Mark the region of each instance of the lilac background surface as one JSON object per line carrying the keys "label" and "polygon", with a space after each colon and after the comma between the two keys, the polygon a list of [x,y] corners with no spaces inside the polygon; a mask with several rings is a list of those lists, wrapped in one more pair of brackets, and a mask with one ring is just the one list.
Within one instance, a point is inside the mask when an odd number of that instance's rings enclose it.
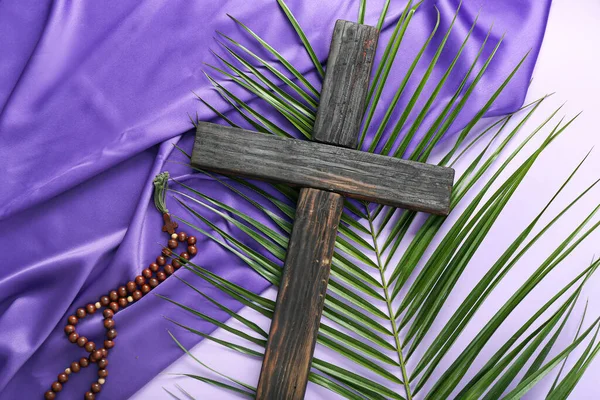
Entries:
{"label": "lilac background surface", "polygon": [[[90,2],[11,0],[0,2],[0,161],[0,241],[5,247],[0,274],[0,399],[37,398],[70,362],[81,357],[82,351],[68,342],[62,332],[66,317],[77,307],[97,300],[100,295],[132,278],[159,253],[160,217],[151,204],[151,180],[158,171],[168,169],[174,176],[243,208],[243,204],[210,181],[189,174],[172,142],[189,149],[192,137],[187,116],[198,111],[202,120],[213,116],[194,99],[191,90],[222,106],[202,74],[202,62],[212,60],[209,50],[215,29],[243,38],[237,27],[224,15],[227,11],[246,22],[302,71],[310,72],[311,66],[274,1],[182,2],[113,2],[109,5]],[[478,110],[523,55],[532,48],[533,54],[490,112],[490,116],[514,110],[522,104],[545,27],[550,1],[519,1],[490,2],[465,0],[457,25],[437,74],[441,75],[483,4],[483,10],[474,38],[456,70],[457,77],[465,71],[493,21],[494,32],[488,51],[505,31],[509,34],[494,63],[456,125],[457,129]],[[181,354],[165,331],[173,327],[162,315],[185,321],[186,317],[163,301],[151,295],[115,316],[120,338],[110,356],[110,376],[101,396],[113,399],[125,399]],[[320,59],[325,60],[333,22],[338,18],[355,19],[357,4],[351,1],[289,1],[289,5],[306,30]],[[435,22],[434,2],[443,14],[438,42],[459,2],[455,1],[427,1],[413,20],[413,28],[400,54],[396,69],[404,70]],[[202,240],[198,262],[227,278],[259,292],[267,285],[217,246]],[[60,398],[79,398],[92,379],[92,367],[67,384]],[[172,279],[162,284],[156,291],[182,301],[191,295],[181,284]],[[97,316],[81,324],[83,334],[97,342],[103,333]],[[392,5],[381,43],[391,34],[390,21],[399,14],[403,4]],[[443,106],[455,88],[450,84],[440,94],[436,106]],[[369,2],[367,22],[376,23],[378,2]],[[391,98],[395,89],[393,76],[383,97]],[[181,333],[178,337],[188,346],[198,339]],[[205,306],[195,297],[196,308]],[[168,206],[177,214],[177,209],[171,201]]]}

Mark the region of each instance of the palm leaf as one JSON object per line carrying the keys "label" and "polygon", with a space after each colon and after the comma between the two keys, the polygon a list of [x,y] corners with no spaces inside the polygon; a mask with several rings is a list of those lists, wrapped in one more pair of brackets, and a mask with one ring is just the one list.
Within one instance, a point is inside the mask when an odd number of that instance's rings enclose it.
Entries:
{"label": "palm leaf", "polygon": [[[561,400],[569,395],[600,349],[597,337],[599,320],[581,327],[572,343],[558,350],[559,339],[577,304],[582,288],[600,264],[596,259],[538,308],[483,364],[476,363],[496,333],[531,294],[600,225],[594,218],[600,206],[594,208],[570,231],[557,231],[556,224],[596,186],[598,180],[574,196],[565,194],[587,157],[583,159],[541,208],[498,257],[484,266],[485,272],[445,323],[436,324],[479,249],[489,238],[489,232],[526,179],[540,157],[575,119],[558,118],[560,107],[532,129],[529,123],[547,97],[538,100],[481,128],[485,116],[522,66],[525,55],[479,109],[470,115],[464,127],[457,130],[456,124],[492,63],[503,39],[491,44],[491,29],[481,41],[478,49],[442,107],[438,96],[446,89],[466,46],[475,39],[476,18],[457,50],[450,54],[452,61],[436,82],[430,82],[439,58],[450,51],[446,45],[460,12],[460,6],[445,32],[436,32],[441,20],[436,9],[437,23],[402,76],[390,103],[383,102],[381,97],[415,13],[424,12],[422,4],[409,1],[396,22],[371,83],[360,142],[365,150],[424,162],[435,156],[439,165],[454,165],[463,157],[471,160],[457,177],[451,201],[452,217],[431,216],[353,201],[346,202],[337,242],[310,381],[342,397],[352,399],[412,399],[415,395],[427,399],[519,398],[560,365],[560,370],[547,397]],[[310,138],[319,96],[314,84],[246,24],[232,17],[251,43],[247,45],[222,34],[224,54],[214,53],[219,64],[209,67],[229,81],[227,87],[209,75],[210,82],[231,108],[225,112],[202,100],[216,115],[231,125],[239,123],[266,134]],[[297,190],[286,187],[218,176],[200,171],[246,205],[242,209],[197,189],[181,178],[170,192],[186,212],[179,220],[227,251],[272,284],[278,286],[294,215]],[[268,334],[257,322],[238,313],[188,280],[181,280],[185,288],[242,325],[239,330],[188,304],[166,299],[183,312],[227,331],[236,341],[219,339],[175,321],[180,328],[237,352],[260,359]],[[562,239],[532,271],[523,282],[450,361],[448,355],[480,309],[527,254],[549,233]],[[275,302],[226,280],[192,261],[185,268],[208,285],[256,312],[262,318],[272,318]],[[255,393],[253,385],[229,378],[195,358],[199,365],[218,375],[215,379],[188,372],[184,375],[250,398]],[[324,76],[321,64],[300,23],[283,0],[277,1],[320,77]],[[434,154],[437,144],[455,130],[454,141],[445,154]],[[321,348],[346,359],[344,367],[327,361],[318,355]],[[408,84],[419,63],[426,63],[425,71],[412,91]],[[581,346],[584,350],[570,368],[566,368],[566,357]],[[382,28],[391,2],[385,1],[376,26]],[[359,1],[358,22],[365,22],[367,2]],[[286,125],[266,117],[262,108],[273,110]],[[277,61],[269,62],[257,55],[261,50],[271,54]],[[567,198],[565,207],[550,207]],[[260,104],[245,100],[249,96],[260,100]],[[536,145],[533,139],[544,135]],[[225,221],[226,228],[214,221]],[[190,353],[174,338],[183,351]]]}

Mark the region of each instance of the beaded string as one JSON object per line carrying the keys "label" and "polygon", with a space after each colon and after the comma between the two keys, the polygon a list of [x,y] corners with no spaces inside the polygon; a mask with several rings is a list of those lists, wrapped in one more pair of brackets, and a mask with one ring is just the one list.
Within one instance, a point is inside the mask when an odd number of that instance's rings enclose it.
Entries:
{"label": "beaded string", "polygon": [[[43,397],[47,400],[54,400],[69,380],[70,375],[76,373],[92,364],[96,364],[98,371],[98,378],[84,395],[85,400],[94,400],[106,381],[108,374],[108,351],[114,347],[117,334],[113,317],[118,311],[139,300],[171,275],[192,257],[197,254],[196,237],[187,235],[184,231],[175,232],[179,225],[171,217],[165,205],[165,199],[166,187],[169,176],[168,171],[157,175],[154,181],[154,199],[156,208],[163,214],[164,225],[161,229],[169,235],[169,240],[159,256],[133,280],[101,297],[95,304],[91,303],[76,310],[75,314],[68,317],[64,331],[69,341],[85,349],[89,355],[71,363],[69,367],[59,374],[56,381],[52,383],[50,390],[46,391]],[[76,326],[80,320],[102,309],[103,324],[106,330],[106,337],[102,346],[98,346],[84,336],[80,336],[76,331]],[[177,259],[173,258],[167,263],[173,252],[180,244],[187,247],[186,251],[181,253]]]}

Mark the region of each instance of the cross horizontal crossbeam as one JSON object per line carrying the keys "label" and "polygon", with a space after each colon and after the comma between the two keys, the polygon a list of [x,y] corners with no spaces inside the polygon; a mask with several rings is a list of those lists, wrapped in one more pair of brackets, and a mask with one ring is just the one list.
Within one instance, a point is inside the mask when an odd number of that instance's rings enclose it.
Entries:
{"label": "cross horizontal crossbeam", "polygon": [[454,169],[373,154],[331,145],[285,138],[203,122],[198,124],[192,162],[194,166],[231,175],[288,184],[292,186],[314,188],[338,193],[348,197],[408,209],[443,215],[448,213]]}

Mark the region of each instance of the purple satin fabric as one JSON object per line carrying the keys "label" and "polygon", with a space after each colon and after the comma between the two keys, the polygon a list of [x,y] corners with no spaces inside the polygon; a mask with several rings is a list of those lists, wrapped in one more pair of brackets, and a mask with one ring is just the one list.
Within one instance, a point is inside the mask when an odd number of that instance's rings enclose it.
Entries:
{"label": "purple satin fabric", "polygon": [[[23,0],[0,1],[0,233],[3,253],[0,271],[0,399],[39,399],[60,372],[84,352],[66,340],[63,330],[68,314],[136,276],[159,252],[165,236],[160,232],[161,217],[152,204],[152,178],[162,170],[169,170],[173,176],[242,210],[250,210],[247,204],[220,185],[180,164],[186,159],[172,146],[173,142],[190,151],[193,138],[187,113],[208,121],[214,115],[195,100],[192,90],[222,109],[227,109],[202,74],[204,61],[215,61],[208,49],[218,47],[212,38],[216,29],[240,39],[247,38],[225,14],[230,13],[253,28],[303,72],[315,71],[274,0],[186,1],[139,1],[87,2]],[[481,8],[478,26],[456,70],[457,78],[466,71],[489,27],[494,23],[491,46],[506,32],[508,37],[487,74],[454,127],[463,126],[484,103],[526,52],[532,50],[531,56],[487,116],[514,111],[522,104],[544,33],[551,0],[507,0],[499,2],[464,0],[456,28],[432,78],[441,76]],[[193,318],[155,296],[148,296],[115,316],[119,336],[109,358],[109,375],[100,398],[125,399],[182,354],[166,332],[171,329],[187,347],[200,339],[175,327],[164,315],[209,333],[214,326]],[[288,4],[306,30],[319,58],[325,61],[334,20],[339,18],[356,20],[357,3],[340,0],[288,0]],[[434,2],[443,16],[438,41],[451,20],[458,0],[426,1],[414,19],[398,58],[397,71],[404,71],[435,23]],[[258,293],[268,284],[216,244],[201,238],[196,262]],[[168,279],[155,292],[185,302],[222,320],[228,318],[176,280]],[[59,397],[63,399],[80,399],[97,371],[93,366],[72,377]],[[104,333],[99,313],[81,323],[77,330],[99,344]],[[386,43],[405,2],[392,2],[380,43]],[[234,308],[238,306],[183,270],[177,274],[206,289],[207,294]],[[391,99],[403,75],[392,73],[382,97]],[[376,24],[381,2],[369,1],[366,23]],[[443,89],[434,107],[444,107],[458,81]],[[189,218],[170,198],[167,205],[177,215]],[[426,65],[419,65],[415,75],[419,78]],[[269,115],[274,115],[265,106],[255,103]],[[232,227],[217,220],[225,230]],[[413,78],[409,90],[419,83]]]}

